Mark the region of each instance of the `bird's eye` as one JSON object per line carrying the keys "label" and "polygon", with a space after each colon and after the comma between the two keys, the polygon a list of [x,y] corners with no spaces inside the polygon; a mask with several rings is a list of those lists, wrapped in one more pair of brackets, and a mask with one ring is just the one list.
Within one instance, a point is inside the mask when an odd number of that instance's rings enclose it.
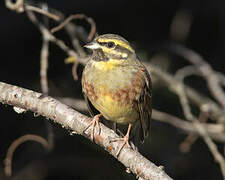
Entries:
{"label": "bird's eye", "polygon": [[107,43],[107,47],[109,48],[113,48],[115,45],[115,43],[110,41],[110,42]]}

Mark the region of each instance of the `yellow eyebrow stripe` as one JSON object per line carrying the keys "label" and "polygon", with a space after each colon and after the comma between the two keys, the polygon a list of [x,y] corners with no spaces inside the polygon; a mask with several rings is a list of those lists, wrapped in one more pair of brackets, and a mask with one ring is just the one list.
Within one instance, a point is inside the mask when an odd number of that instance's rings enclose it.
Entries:
{"label": "yellow eyebrow stripe", "polygon": [[120,46],[125,48],[132,52],[133,52],[135,51],[131,48],[132,47],[128,45],[130,44],[128,44],[123,41],[115,39],[105,39],[101,38],[103,39],[99,39],[97,40],[101,43],[108,42],[113,42],[118,45],[120,45]]}

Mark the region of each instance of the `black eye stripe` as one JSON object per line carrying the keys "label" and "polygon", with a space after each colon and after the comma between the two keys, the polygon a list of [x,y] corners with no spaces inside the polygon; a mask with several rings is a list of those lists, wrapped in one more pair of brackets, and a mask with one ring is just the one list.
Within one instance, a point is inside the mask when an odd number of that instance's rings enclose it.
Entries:
{"label": "black eye stripe", "polygon": [[108,41],[110,42],[98,42],[101,46],[105,46],[106,47],[111,48],[115,47],[115,43],[112,41]]}
{"label": "black eye stripe", "polygon": [[105,46],[107,45],[107,42],[98,42],[100,45]]}

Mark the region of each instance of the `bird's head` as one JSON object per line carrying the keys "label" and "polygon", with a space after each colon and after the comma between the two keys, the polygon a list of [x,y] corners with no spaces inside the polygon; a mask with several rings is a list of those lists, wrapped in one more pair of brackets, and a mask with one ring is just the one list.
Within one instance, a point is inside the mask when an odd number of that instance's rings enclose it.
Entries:
{"label": "bird's head", "polygon": [[112,34],[104,34],[106,35],[101,35],[97,37],[91,42],[85,45],[84,47],[91,49],[94,53],[97,58],[94,58],[98,61],[105,61],[113,59],[116,60],[124,60],[128,59],[129,56],[134,55],[135,55],[135,53],[134,49],[130,46],[129,42],[122,37],[118,35]]}

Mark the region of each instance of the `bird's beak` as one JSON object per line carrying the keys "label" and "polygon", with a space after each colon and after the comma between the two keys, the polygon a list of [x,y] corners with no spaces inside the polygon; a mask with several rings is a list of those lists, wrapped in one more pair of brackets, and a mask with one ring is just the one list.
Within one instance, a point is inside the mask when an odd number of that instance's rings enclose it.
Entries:
{"label": "bird's beak", "polygon": [[84,46],[85,48],[94,49],[99,49],[100,47],[98,43],[94,42],[91,42],[89,43]]}

